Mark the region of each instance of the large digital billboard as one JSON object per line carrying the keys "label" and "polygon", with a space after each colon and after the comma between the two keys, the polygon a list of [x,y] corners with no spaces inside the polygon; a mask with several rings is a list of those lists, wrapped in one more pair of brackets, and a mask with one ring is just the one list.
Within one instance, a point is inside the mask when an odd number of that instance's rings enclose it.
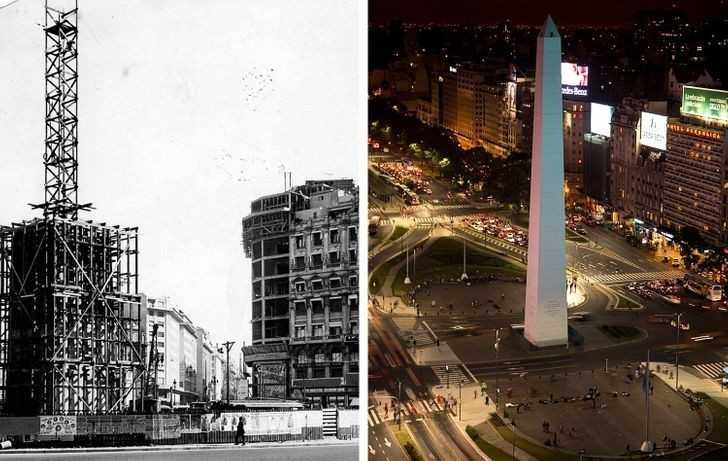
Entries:
{"label": "large digital billboard", "polygon": [[588,78],[588,66],[581,66],[575,63],[571,63],[561,62],[561,69],[562,94],[572,96],[587,96]]}
{"label": "large digital billboard", "polygon": [[683,90],[681,112],[686,115],[691,115],[728,122],[728,91],[688,86],[684,86]]}
{"label": "large digital billboard", "polygon": [[640,143],[643,145],[655,148],[661,150],[666,150],[667,128],[667,117],[662,115],[655,114],[647,112],[641,112],[641,128]]}
{"label": "large digital billboard", "polygon": [[610,137],[611,131],[611,118],[614,110],[612,106],[596,103],[591,103],[590,121],[591,127],[591,132],[597,134],[607,137]]}

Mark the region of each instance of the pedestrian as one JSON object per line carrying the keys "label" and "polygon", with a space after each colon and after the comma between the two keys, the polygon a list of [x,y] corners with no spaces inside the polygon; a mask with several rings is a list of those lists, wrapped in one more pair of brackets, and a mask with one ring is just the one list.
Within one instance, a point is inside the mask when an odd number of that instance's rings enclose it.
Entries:
{"label": "pedestrian", "polygon": [[244,419],[241,415],[238,421],[236,433],[235,444],[237,445],[241,439],[241,443],[244,447],[245,443],[245,442]]}

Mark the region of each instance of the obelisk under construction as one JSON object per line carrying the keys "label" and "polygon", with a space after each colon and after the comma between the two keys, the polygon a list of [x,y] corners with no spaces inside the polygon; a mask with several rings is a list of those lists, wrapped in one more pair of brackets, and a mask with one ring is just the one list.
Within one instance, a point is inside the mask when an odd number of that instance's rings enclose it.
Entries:
{"label": "obelisk under construction", "polygon": [[553,21],[549,15],[538,37],[537,53],[531,176],[527,281],[525,312],[525,337],[532,344],[538,347],[564,345],[568,343],[567,320],[567,306],[565,280],[565,237],[563,133],[561,82],[561,38]]}

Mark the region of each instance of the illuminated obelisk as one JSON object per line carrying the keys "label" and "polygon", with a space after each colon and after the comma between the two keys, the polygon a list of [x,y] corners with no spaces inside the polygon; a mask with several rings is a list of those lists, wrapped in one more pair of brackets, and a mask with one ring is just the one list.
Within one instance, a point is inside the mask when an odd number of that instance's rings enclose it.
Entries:
{"label": "illuminated obelisk", "polygon": [[532,344],[538,347],[565,345],[568,341],[565,265],[565,223],[562,96],[561,91],[561,38],[553,21],[549,15],[538,37],[536,70],[530,198],[528,259],[525,316],[525,337]]}

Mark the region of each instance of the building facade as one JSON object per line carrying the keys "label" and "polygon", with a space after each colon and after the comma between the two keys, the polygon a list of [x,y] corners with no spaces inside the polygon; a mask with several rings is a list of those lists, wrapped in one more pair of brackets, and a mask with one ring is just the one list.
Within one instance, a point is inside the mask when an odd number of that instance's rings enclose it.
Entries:
{"label": "building facade", "polygon": [[582,101],[577,101],[564,99],[563,104],[563,111],[564,119],[563,123],[564,145],[564,158],[565,178],[569,185],[579,188],[583,186],[584,182],[584,135],[589,132],[589,103]]}
{"label": "building facade", "polygon": [[255,200],[251,206],[251,214],[243,219],[243,242],[246,256],[252,258],[253,286],[252,316],[253,344],[243,348],[245,364],[252,367],[252,397],[300,399],[321,407],[347,407],[358,394],[358,345],[359,319],[358,274],[358,191],[351,180],[308,181],[302,186]]}

